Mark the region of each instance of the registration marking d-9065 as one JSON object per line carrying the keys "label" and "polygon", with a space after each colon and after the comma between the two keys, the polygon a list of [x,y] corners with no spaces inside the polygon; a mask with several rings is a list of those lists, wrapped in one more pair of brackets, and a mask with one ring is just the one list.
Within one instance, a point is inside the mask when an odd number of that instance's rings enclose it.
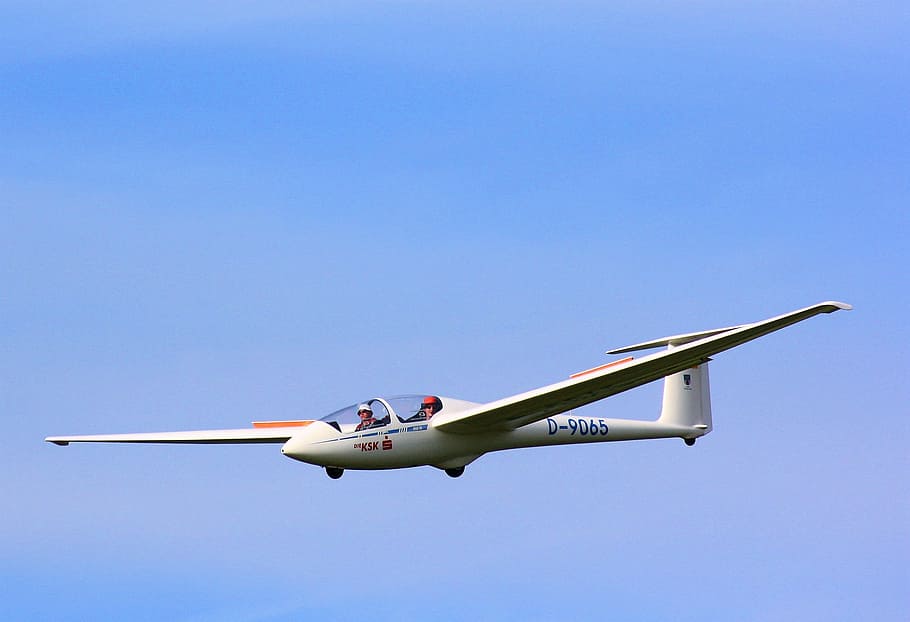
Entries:
{"label": "registration marking d-9065", "polygon": [[607,436],[609,429],[605,419],[567,417],[564,419],[565,423],[561,423],[555,419],[551,418],[547,418],[548,432],[551,436],[563,432],[570,436],[578,435],[583,436]]}

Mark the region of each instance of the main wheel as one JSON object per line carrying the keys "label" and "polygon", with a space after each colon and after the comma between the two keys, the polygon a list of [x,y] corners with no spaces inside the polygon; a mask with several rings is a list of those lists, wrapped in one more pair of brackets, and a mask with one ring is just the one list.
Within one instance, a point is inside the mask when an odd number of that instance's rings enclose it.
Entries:
{"label": "main wheel", "polygon": [[696,439],[694,438],[688,438],[684,439],[684,441],[687,446],[692,446],[696,443]]}
{"label": "main wheel", "polygon": [[457,478],[461,476],[465,470],[465,466],[460,467],[452,468],[445,469],[445,473],[449,476],[453,478]]}
{"label": "main wheel", "polygon": [[332,479],[339,479],[344,473],[344,469],[336,467],[325,467],[326,474]]}

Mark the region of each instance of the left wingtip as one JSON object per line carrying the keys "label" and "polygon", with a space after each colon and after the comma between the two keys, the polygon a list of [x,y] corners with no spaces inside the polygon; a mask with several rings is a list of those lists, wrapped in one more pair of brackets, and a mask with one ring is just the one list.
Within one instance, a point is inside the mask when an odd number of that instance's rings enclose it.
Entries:
{"label": "left wingtip", "polygon": [[826,301],[821,305],[828,307],[834,307],[828,312],[832,312],[838,310],[852,310],[853,306],[847,303],[838,301]]}

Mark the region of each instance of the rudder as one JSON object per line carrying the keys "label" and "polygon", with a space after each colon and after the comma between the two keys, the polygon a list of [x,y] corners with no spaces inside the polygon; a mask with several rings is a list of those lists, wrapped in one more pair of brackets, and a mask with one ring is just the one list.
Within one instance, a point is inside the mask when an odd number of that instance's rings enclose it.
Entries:
{"label": "rudder", "polygon": [[697,428],[700,432],[697,437],[712,431],[712,421],[708,367],[707,362],[698,366],[667,376],[664,381],[664,387],[662,409],[658,422]]}

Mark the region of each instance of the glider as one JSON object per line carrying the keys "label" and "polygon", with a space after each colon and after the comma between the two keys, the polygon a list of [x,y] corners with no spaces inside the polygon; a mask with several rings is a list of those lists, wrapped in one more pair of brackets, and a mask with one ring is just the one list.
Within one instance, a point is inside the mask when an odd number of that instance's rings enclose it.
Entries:
{"label": "glider", "polygon": [[[629,357],[571,375],[567,380],[487,403],[476,403],[429,394],[373,398],[337,411],[317,420],[255,421],[252,428],[154,433],[50,436],[44,440],[62,446],[78,442],[226,444],[257,443],[281,443],[284,456],[324,468],[329,477],[337,480],[346,469],[367,470],[435,466],[454,478],[462,475],[466,466],[487,452],[527,447],[664,438],[682,438],[688,446],[712,430],[712,422],[707,362],[716,354],[820,314],[852,309],[847,303],[828,301],[755,323],[667,337],[609,351],[611,355],[658,348],[666,349],[636,359]],[[573,414],[572,410],[659,379],[664,379],[662,410],[657,420],[615,419]]]}

